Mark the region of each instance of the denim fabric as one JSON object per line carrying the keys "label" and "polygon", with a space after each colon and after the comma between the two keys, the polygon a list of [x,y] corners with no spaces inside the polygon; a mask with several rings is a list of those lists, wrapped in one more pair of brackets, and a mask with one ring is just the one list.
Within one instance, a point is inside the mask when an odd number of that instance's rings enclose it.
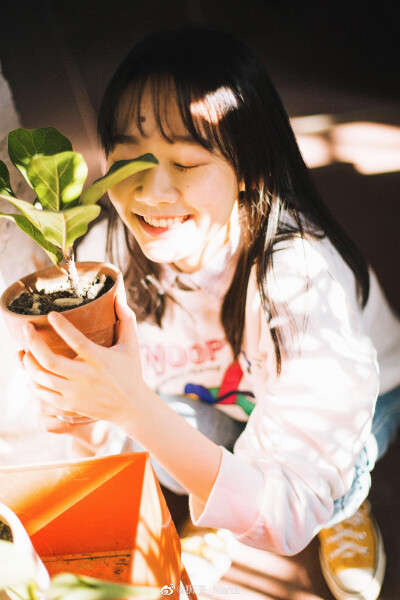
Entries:
{"label": "denim fabric", "polygon": [[355,513],[358,508],[368,495],[371,484],[371,478],[370,474],[376,463],[387,451],[390,444],[394,441],[400,422],[400,385],[398,387],[378,397],[373,421],[371,434],[366,445],[357,460],[355,466],[355,474],[351,488],[346,494],[334,502],[334,513],[326,527],[332,526]]}

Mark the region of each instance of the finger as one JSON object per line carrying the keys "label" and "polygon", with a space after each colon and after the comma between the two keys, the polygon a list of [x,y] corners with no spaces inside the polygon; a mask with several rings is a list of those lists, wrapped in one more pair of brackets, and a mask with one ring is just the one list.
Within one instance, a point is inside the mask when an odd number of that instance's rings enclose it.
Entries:
{"label": "finger", "polygon": [[25,351],[23,350],[19,350],[21,351],[16,352],[16,359],[19,367],[24,368],[23,360],[25,353]]}
{"label": "finger", "polygon": [[63,387],[68,380],[43,369],[32,354],[29,352],[24,355],[23,362],[24,366],[32,381],[38,385],[56,392],[58,393],[62,393]]}
{"label": "finger", "polygon": [[44,410],[43,416],[55,416],[61,420],[73,424],[85,424],[96,419],[82,412],[81,407],[70,406],[71,401],[65,395],[36,383],[31,382],[30,386],[32,395],[36,403],[37,409],[37,413],[39,414]]}
{"label": "finger", "polygon": [[77,425],[60,421],[58,417],[54,416],[40,415],[36,415],[36,423],[37,427],[43,430],[53,433],[65,433],[69,434],[75,432]]}
{"label": "finger", "polygon": [[61,376],[68,377],[79,374],[83,364],[78,361],[67,358],[59,354],[55,354],[36,331],[33,325],[30,323],[24,326],[24,332],[28,348],[30,352],[40,366],[50,372]]}
{"label": "finger", "polygon": [[36,406],[40,406],[42,402],[53,408],[49,409],[52,411],[51,414],[54,415],[60,411],[67,410],[62,406],[63,402],[63,398],[61,394],[48,388],[41,385],[35,382],[31,381],[30,384],[30,391],[33,398],[36,404]]}
{"label": "finger", "polygon": [[57,312],[52,312],[48,314],[48,320],[54,329],[64,340],[72,350],[74,350],[79,357],[85,360],[90,360],[99,348],[95,343],[91,341],[61,314]]}
{"label": "finger", "polygon": [[132,340],[136,340],[136,318],[135,313],[131,310],[126,301],[124,294],[117,294],[115,301],[115,307],[117,316],[119,320],[119,334],[118,341],[119,343],[128,344],[132,342]]}
{"label": "finger", "polygon": [[56,407],[53,405],[48,403],[43,400],[38,399],[36,403],[36,407],[37,415],[41,417],[47,416],[50,417],[55,417],[63,415],[65,411]]}
{"label": "finger", "polygon": [[[35,384],[31,384],[32,393],[34,402],[35,413],[40,416],[56,417],[63,421],[70,423],[74,423],[79,420],[88,419],[87,416],[80,413],[70,411],[59,408],[52,403],[40,398],[41,392],[46,392],[47,390]],[[75,417],[75,421],[71,420]]]}
{"label": "finger", "polygon": [[36,369],[42,369],[43,371],[43,368],[36,359],[30,351],[26,351],[28,352],[24,352],[24,356],[22,358],[22,362],[25,369],[27,369],[27,365],[30,369],[38,368]]}
{"label": "finger", "polygon": [[47,403],[40,400],[36,402],[36,413],[37,417],[56,417],[59,421],[75,425],[80,424],[94,423],[93,419],[84,415],[75,412],[62,410]]}

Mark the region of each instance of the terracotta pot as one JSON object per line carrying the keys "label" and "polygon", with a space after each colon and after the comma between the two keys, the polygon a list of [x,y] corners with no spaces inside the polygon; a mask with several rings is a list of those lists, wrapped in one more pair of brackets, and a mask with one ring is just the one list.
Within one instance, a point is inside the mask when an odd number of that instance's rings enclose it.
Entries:
{"label": "terracotta pot", "polygon": [[[102,296],[87,304],[63,311],[63,315],[88,338],[100,345],[107,347],[111,346],[115,341],[117,320],[114,309],[114,301],[117,291],[123,290],[123,283],[122,276],[119,270],[111,264],[91,262],[83,262],[76,265],[79,276],[92,272],[94,276],[98,273],[110,276],[115,280],[115,285]],[[49,323],[46,315],[23,315],[12,312],[8,308],[13,299],[21,293],[37,286],[40,287],[43,281],[51,281],[53,285],[58,281],[66,280],[64,276],[57,267],[49,267],[26,276],[15,282],[4,291],[0,299],[0,308],[7,327],[13,339],[20,348],[26,350],[26,344],[23,329],[24,325],[29,322],[34,324],[37,331],[55,353],[74,358],[76,354],[55,332]]]}
{"label": "terracotta pot", "polygon": [[[117,320],[114,308],[114,300],[117,292],[124,289],[122,274],[116,267],[108,263],[86,262],[76,263],[79,276],[93,272],[93,277],[99,274],[104,274],[113,278],[115,282],[114,286],[103,295],[89,303],[64,311],[63,315],[88,338],[98,344],[107,347],[112,346],[116,339],[116,332]],[[56,267],[49,267],[26,276],[15,282],[4,291],[0,299],[0,308],[7,327],[18,348],[26,350],[26,343],[23,328],[26,323],[33,323],[39,334],[54,352],[75,359],[76,354],[56,333],[49,323],[46,315],[23,315],[10,311],[8,307],[14,298],[23,292],[36,287],[41,288],[44,282],[50,282],[53,286],[59,281],[65,280],[65,275]],[[87,417],[74,417],[75,413],[66,413],[59,419],[68,422],[79,423],[90,422]]]}

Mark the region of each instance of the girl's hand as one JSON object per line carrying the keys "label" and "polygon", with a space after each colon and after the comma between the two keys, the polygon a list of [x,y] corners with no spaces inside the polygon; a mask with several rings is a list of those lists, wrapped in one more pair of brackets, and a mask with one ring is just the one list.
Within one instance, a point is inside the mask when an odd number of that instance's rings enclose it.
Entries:
{"label": "girl's hand", "polygon": [[[36,385],[31,379],[29,386],[30,394],[34,403],[34,407],[36,412],[35,418],[36,424],[39,428],[54,433],[76,433],[76,428],[73,428],[72,424],[61,420],[57,417],[66,413],[64,411],[46,403],[46,402],[39,400],[36,396]],[[21,368],[25,369],[24,362],[25,350],[21,350],[16,353],[16,358],[19,363]]]}
{"label": "girl's hand", "polygon": [[[116,297],[116,310],[119,320],[119,334],[117,344],[109,348],[102,347],[89,340],[73,326],[60,313],[50,313],[48,318],[55,330],[78,355],[74,360],[53,353],[31,326],[27,328],[26,335],[28,351],[23,358],[23,364],[34,382],[36,398],[55,408],[79,413],[102,422],[107,421],[115,425],[149,451],[154,459],[191,494],[196,497],[204,508],[219,471],[221,462],[221,448],[197,430],[163,401],[143,380],[135,317],[123,298]],[[71,425],[82,429],[91,425]]]}
{"label": "girl's hand", "polygon": [[[78,355],[76,359],[70,359],[52,352],[36,332],[33,325],[25,326],[25,332],[28,349],[22,359],[23,364],[30,376],[34,387],[34,396],[41,404],[43,413],[44,425],[48,430],[54,423],[59,409],[76,412],[95,419],[108,421],[118,426],[122,426],[149,408],[144,401],[147,387],[143,380],[140,359],[139,345],[137,340],[135,315],[129,308],[123,296],[119,295],[116,299],[116,310],[119,321],[119,333],[117,343],[110,348],[105,348],[94,343],[87,338],[59,313],[50,313],[48,319],[55,330]],[[62,428],[63,432],[69,432],[73,426],[63,423]],[[56,431],[61,432],[58,425]]]}

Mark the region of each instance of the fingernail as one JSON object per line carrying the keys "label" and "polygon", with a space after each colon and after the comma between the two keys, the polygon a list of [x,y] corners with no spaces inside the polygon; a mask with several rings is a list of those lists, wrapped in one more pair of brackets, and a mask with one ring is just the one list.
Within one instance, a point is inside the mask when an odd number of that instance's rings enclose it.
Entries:
{"label": "fingernail", "polygon": [[34,326],[30,323],[24,325],[23,330],[24,334],[27,335],[34,331]]}
{"label": "fingernail", "polygon": [[56,322],[58,318],[58,316],[57,312],[50,312],[48,315],[48,320],[51,322]]}

